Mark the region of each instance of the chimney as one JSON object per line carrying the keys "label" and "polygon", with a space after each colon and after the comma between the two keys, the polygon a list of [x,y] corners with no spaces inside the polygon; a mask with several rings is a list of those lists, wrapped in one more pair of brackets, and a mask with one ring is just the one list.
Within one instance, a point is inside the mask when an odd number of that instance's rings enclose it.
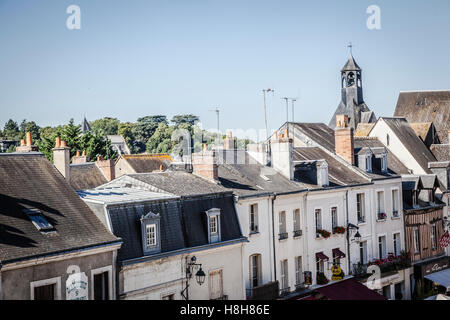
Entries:
{"label": "chimney", "polygon": [[97,158],[96,164],[98,168],[102,171],[108,182],[115,179],[115,161],[111,159],[107,160],[103,160],[103,156],[99,155]]}
{"label": "chimney", "polygon": [[26,140],[24,139],[21,140],[21,145],[17,147],[16,148],[16,152],[31,152],[40,150],[38,148],[38,147],[33,145],[32,142],[31,132],[27,132],[26,135]]}
{"label": "chimney", "polygon": [[224,138],[223,149],[228,150],[234,150],[235,148],[235,141],[232,135],[232,132],[230,131],[229,130],[225,139]]}
{"label": "chimney", "polygon": [[343,158],[352,165],[354,165],[354,137],[353,128],[349,127],[348,122],[348,115],[336,115],[336,127],[334,131],[335,137],[335,153]]}
{"label": "chimney", "polygon": [[72,164],[79,164],[86,163],[90,160],[89,159],[86,155],[86,153],[84,149],[81,156],[79,151],[76,152],[76,157],[75,155],[72,159]]}
{"label": "chimney", "polygon": [[53,150],[53,161],[54,165],[58,170],[65,178],[67,182],[70,182],[70,148],[66,146],[66,141],[61,141],[59,137],[58,136],[55,140],[55,147]]}
{"label": "chimney", "polygon": [[271,151],[272,167],[276,170],[282,174],[287,178],[291,180],[294,178],[294,171],[292,155],[293,151],[293,141],[287,137],[285,132],[283,132],[278,139],[274,140],[271,144]]}
{"label": "chimney", "polygon": [[202,177],[209,180],[216,181],[218,180],[218,168],[216,156],[216,150],[206,150],[206,144],[204,144],[204,149],[200,152],[192,154],[192,161],[193,173]]}

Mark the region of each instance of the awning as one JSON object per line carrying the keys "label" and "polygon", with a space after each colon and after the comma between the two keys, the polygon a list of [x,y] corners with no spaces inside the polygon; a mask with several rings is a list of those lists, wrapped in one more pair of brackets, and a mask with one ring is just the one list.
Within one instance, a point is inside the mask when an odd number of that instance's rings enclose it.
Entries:
{"label": "awning", "polygon": [[326,256],[323,252],[319,252],[317,253],[316,254],[316,260],[319,261],[327,261],[329,260],[328,256]]}
{"label": "awning", "polygon": [[387,300],[385,297],[370,289],[356,280],[355,278],[350,278],[330,285],[324,286],[316,289],[313,291],[320,293],[325,299],[330,300]]}
{"label": "awning", "polygon": [[440,285],[447,288],[450,288],[450,268],[444,270],[427,275],[424,278],[439,284]]}
{"label": "awning", "polygon": [[332,249],[333,257],[334,258],[344,258],[347,256],[338,248],[334,248],[336,249]]}

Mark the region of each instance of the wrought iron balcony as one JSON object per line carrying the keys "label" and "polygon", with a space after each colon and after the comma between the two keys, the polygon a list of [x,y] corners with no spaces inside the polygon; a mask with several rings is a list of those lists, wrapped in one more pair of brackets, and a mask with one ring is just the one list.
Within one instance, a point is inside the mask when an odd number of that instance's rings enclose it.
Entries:
{"label": "wrought iron balcony", "polygon": [[286,232],[282,232],[284,233],[279,233],[279,240],[283,240],[288,238],[288,233]]}
{"label": "wrought iron balcony", "polygon": [[294,237],[298,237],[302,236],[302,230],[294,230],[293,233]]}

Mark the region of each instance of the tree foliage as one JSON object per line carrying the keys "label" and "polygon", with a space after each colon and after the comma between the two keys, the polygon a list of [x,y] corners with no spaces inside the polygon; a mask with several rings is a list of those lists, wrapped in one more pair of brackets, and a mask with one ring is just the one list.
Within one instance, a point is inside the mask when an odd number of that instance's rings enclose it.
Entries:
{"label": "tree foliage", "polygon": [[105,117],[101,119],[98,119],[89,123],[91,127],[92,131],[100,135],[117,135],[120,122],[119,120],[115,118]]}

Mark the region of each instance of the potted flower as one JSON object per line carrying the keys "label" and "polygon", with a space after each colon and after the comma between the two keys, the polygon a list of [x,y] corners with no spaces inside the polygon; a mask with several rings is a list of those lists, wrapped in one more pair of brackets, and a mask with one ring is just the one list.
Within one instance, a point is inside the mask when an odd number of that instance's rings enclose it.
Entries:
{"label": "potted flower", "polygon": [[338,234],[344,234],[346,230],[346,228],[341,226],[337,226],[333,228],[333,233]]}
{"label": "potted flower", "polygon": [[319,285],[323,285],[328,283],[329,281],[326,277],[324,273],[322,272],[318,272],[317,275],[317,284]]}
{"label": "potted flower", "polygon": [[387,217],[386,213],[379,213],[378,215],[378,219],[381,220],[387,219],[385,218]]}
{"label": "potted flower", "polygon": [[329,231],[322,229],[318,229],[316,232],[316,234],[322,236],[320,237],[326,238],[330,237],[331,233]]}

